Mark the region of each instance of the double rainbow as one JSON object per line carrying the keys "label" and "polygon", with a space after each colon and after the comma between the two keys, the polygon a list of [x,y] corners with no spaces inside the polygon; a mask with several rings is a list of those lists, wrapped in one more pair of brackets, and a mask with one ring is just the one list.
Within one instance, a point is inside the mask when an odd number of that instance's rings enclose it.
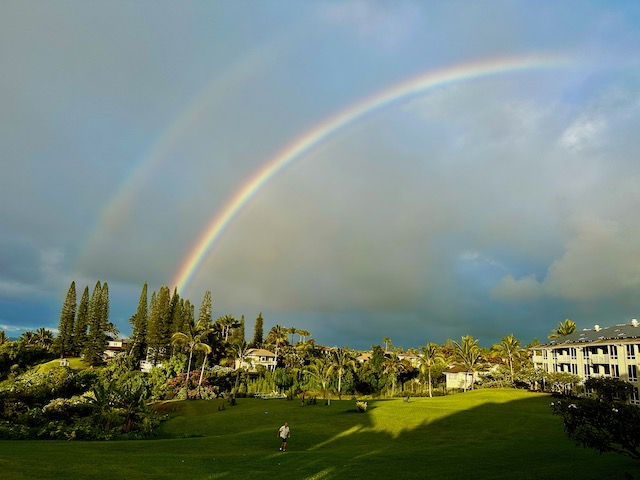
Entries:
{"label": "double rainbow", "polygon": [[339,112],[335,115],[312,127],[287,145],[260,168],[229,200],[221,210],[214,215],[183,259],[171,283],[183,292],[213,247],[223,234],[225,229],[244,207],[265,184],[288,165],[301,157],[323,141],[341,129],[369,114],[419,95],[438,87],[479,78],[536,69],[560,68],[569,65],[566,57],[543,55],[534,55],[524,57],[491,59],[456,65],[424,73],[373,95]]}

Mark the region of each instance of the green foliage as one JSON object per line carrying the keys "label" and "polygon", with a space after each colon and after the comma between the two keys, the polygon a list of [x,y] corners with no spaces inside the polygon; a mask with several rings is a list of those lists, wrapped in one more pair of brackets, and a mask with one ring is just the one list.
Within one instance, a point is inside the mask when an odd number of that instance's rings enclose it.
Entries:
{"label": "green foliage", "polygon": [[67,293],[65,300],[62,306],[58,329],[59,332],[58,337],[57,348],[58,352],[61,357],[71,353],[73,349],[73,338],[75,323],[76,310],[77,306],[76,299],[76,287],[75,282],[72,282]]}
{"label": "green foliage", "polygon": [[151,356],[151,361],[155,364],[169,358],[169,349],[171,334],[170,301],[170,289],[166,286],[162,286],[157,294],[153,291],[148,322],[147,341]]}
{"label": "green foliage", "polygon": [[605,396],[600,398],[583,398],[563,397],[555,400],[550,404],[553,413],[562,417],[567,436],[575,441],[577,445],[593,449],[601,453],[608,452],[613,452],[625,455],[640,461],[640,408],[619,402],[605,399],[611,391],[607,385]]}
{"label": "green foliage", "polygon": [[28,344],[20,340],[3,343],[0,347],[0,380],[9,376],[19,374],[31,366],[51,359],[55,356],[45,345],[32,344]]}
{"label": "green foliage", "polygon": [[136,365],[145,358],[147,347],[147,335],[148,313],[148,302],[147,283],[145,282],[142,288],[136,313],[130,320],[132,326],[131,343],[131,347],[129,353]]}
{"label": "green foliage", "polygon": [[576,323],[569,319],[565,319],[565,322],[558,322],[558,329],[552,329],[551,333],[548,336],[549,339],[556,339],[565,336],[569,335],[575,331],[576,327]]}
{"label": "green foliage", "polygon": [[577,375],[566,372],[551,372],[545,376],[547,381],[550,386],[550,391],[563,394],[569,394],[573,390],[575,386],[581,382],[581,378]]}
{"label": "green foliage", "polygon": [[585,389],[588,391],[593,391],[597,397],[606,402],[626,402],[630,396],[634,388],[631,383],[615,378],[597,377],[593,377],[585,380]]}
{"label": "green foliage", "polygon": [[253,339],[250,345],[255,348],[259,348],[263,342],[263,329],[264,321],[262,315],[261,311],[255,321],[254,330],[254,334]]}
{"label": "green foliage", "polygon": [[100,281],[97,281],[88,305],[88,331],[86,343],[84,349],[84,354],[85,358],[90,365],[96,366],[103,363],[103,354],[107,341],[106,331],[108,327],[109,308],[108,289],[108,284],[101,285]]}
{"label": "green foliage", "polygon": [[77,311],[73,338],[74,344],[74,351],[77,356],[87,347],[89,319],[89,289],[86,285]]}
{"label": "green foliage", "polygon": [[273,377],[274,377],[274,381],[276,385],[280,392],[281,392],[289,388],[293,385],[293,379],[288,370],[280,367],[275,369]]}

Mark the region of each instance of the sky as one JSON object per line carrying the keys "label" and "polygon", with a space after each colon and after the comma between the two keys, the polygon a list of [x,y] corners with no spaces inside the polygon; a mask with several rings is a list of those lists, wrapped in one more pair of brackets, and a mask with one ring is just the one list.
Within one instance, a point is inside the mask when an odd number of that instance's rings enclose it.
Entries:
{"label": "sky", "polygon": [[7,0],[0,4],[0,327],[13,337],[40,327],[57,329],[62,303],[72,280],[79,292],[99,280],[109,284],[112,321],[126,337],[144,281],[152,292],[167,284],[198,308],[207,289],[212,292],[214,319],[227,314],[245,317],[247,338],[252,338],[255,318],[262,312],[266,330],[277,324],[309,330],[318,344],[365,349],[389,336],[395,346],[410,348],[471,335],[487,347],[512,333],[525,344],[545,337],[561,321],[570,317],[580,329],[626,323],[640,314],[640,160],[637,154],[640,110],[640,3],[633,1],[296,1],[57,1]]}

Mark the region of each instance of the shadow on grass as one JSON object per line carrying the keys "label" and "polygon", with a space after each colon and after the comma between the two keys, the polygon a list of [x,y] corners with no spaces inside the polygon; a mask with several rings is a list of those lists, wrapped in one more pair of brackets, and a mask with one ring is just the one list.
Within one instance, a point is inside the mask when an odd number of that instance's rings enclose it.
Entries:
{"label": "shadow on grass", "polygon": [[[640,463],[615,454],[602,455],[575,446],[564,434],[561,419],[550,413],[548,396],[523,392],[484,390],[445,397],[417,398],[408,403],[397,400],[370,400],[367,413],[357,412],[352,401],[332,401],[331,405],[300,406],[297,402],[270,402],[241,398],[236,406],[218,412],[215,402],[201,401],[177,402],[170,420],[163,425],[156,440],[117,442],[1,442],[3,479],[47,479],[86,478],[135,479],[260,479],[277,477],[281,479],[360,479],[365,478],[440,479],[521,479],[640,480]],[[285,420],[291,425],[292,436],[286,453],[278,451],[277,429]]]}

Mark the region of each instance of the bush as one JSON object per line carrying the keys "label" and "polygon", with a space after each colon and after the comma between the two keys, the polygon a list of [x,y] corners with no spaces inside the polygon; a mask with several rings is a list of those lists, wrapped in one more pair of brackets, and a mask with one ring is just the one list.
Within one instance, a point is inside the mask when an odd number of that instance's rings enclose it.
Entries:
{"label": "bush", "polygon": [[634,406],[615,401],[613,402],[601,399],[568,397],[555,398],[551,405],[552,412],[562,417],[566,434],[578,444],[584,447],[593,449],[601,453],[608,452],[615,452],[640,460],[640,409]]}
{"label": "bush", "polygon": [[356,406],[359,412],[363,413],[367,411],[368,403],[365,401],[357,401],[356,404]]}

